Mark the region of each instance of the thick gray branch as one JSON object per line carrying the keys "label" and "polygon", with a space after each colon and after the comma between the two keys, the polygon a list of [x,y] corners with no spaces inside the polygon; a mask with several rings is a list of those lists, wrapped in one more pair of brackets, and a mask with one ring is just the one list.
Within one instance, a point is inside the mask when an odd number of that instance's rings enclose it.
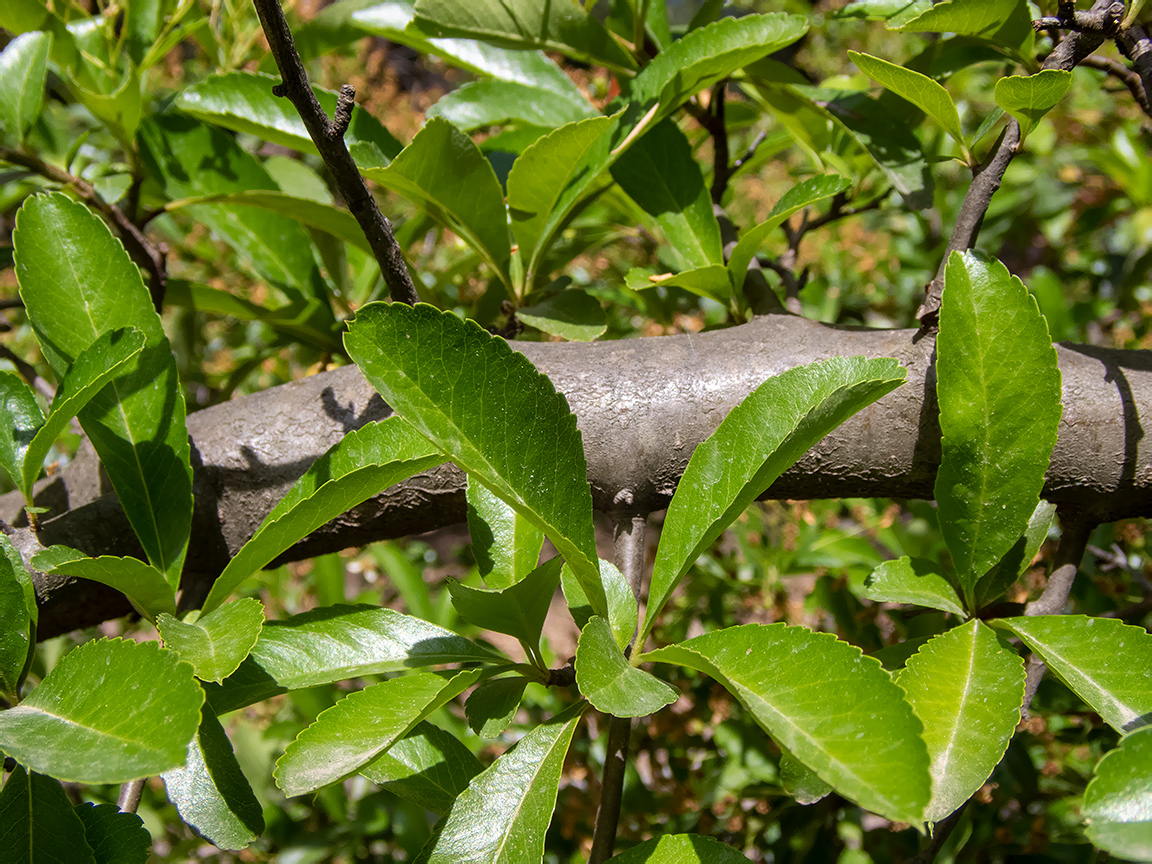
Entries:
{"label": "thick gray branch", "polygon": [[[934,393],[933,340],[910,331],[840,330],[788,315],[768,315],[742,326],[712,333],[588,344],[520,343],[515,345],[549,375],[580,419],[595,505],[601,511],[651,512],[665,507],[694,448],[755,385],[784,369],[835,355],[892,356],[909,369],[909,382],[832,433],[772,486],[769,498],[861,497],[931,498],[940,449]],[[196,509],[184,588],[194,601],[292,483],[328,447],[348,431],[390,412],[353,366],[315,376],[192,414],[187,421],[194,445]],[[1142,419],[1152,416],[1152,355],[1068,344],[1059,348],[1065,410],[1044,494],[1071,517],[1099,523],[1152,513],[1152,448],[1143,441]],[[398,486],[333,522],[291,550],[283,560],[293,560],[464,521],[462,475],[449,465]],[[91,452],[85,452],[56,476],[39,483],[36,503],[52,508],[41,524],[40,543],[66,543],[92,554],[131,554],[136,547],[129,528]],[[42,636],[117,616],[127,610],[123,599],[93,583],[41,582]],[[19,495],[0,498],[0,519],[22,525]],[[25,530],[14,537],[27,550],[35,539]]]}

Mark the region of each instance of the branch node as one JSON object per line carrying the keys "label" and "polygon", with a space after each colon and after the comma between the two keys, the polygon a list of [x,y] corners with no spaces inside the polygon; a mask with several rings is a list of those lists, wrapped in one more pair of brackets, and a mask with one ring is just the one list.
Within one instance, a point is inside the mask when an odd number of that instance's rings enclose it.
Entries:
{"label": "branch node", "polygon": [[286,83],[282,82],[273,86],[272,93],[275,97],[282,98],[287,98],[288,94]]}

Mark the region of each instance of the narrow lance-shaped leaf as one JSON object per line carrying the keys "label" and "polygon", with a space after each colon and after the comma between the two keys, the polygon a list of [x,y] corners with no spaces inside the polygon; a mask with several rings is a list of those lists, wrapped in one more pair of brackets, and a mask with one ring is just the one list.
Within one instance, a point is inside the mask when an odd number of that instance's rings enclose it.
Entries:
{"label": "narrow lance-shaped leaf", "polygon": [[1022,283],[997,261],[973,252],[954,253],[947,264],[937,343],[937,388],[942,436],[942,462],[934,485],[942,529],[969,609],[973,605],[976,584],[1011,548],[1025,531],[1039,501],[1062,410],[1057,359],[1043,316]]}
{"label": "narrow lance-shaped leaf", "polygon": [[259,637],[264,621],[263,605],[256,598],[243,598],[186,623],[168,614],[158,615],[157,626],[165,646],[178,654],[182,660],[190,663],[201,680],[219,682],[231,675],[247,656]]}
{"label": "narrow lance-shaped leaf", "polygon": [[470,138],[442,117],[432,117],[405,149],[386,167],[366,167],[362,172],[365,177],[411,200],[475,248],[510,286],[508,271],[511,246],[501,186],[490,163]]}
{"label": "narrow lance-shaped leaf", "polygon": [[838,640],[830,634],[812,632],[802,627],[779,624],[736,626],[643,654],[640,660],[675,663],[712,675],[741,701],[757,721],[783,747],[843,795],[875,813],[900,821],[920,822],[930,797],[929,759],[921,734],[923,729],[901,691],[875,659],[863,656],[860,649]]}
{"label": "narrow lance-shaped leaf", "polygon": [[338,516],[398,482],[442,463],[445,459],[428,441],[397,416],[368,424],[347,434],[313,464],[265,518],[256,532],[231,560],[213,585],[203,605],[206,614],[216,608],[244,581],[305,536]]}
{"label": "narrow lance-shaped leaf", "polygon": [[176,806],[181,818],[220,849],[233,850],[243,849],[265,829],[262,809],[240,767],[230,742],[219,721],[209,707],[205,706],[202,711],[199,729],[189,744],[186,764],[162,774],[169,799]]}
{"label": "narrow lance-shaped leaf", "polygon": [[586,118],[598,116],[599,112],[589,103],[577,104],[569,96],[556,93],[552,90],[511,81],[489,79],[467,83],[439,99],[426,113],[427,118],[441,117],[467,133],[480,128],[516,122],[527,125],[551,128]]}
{"label": "narrow lance-shaped leaf", "polygon": [[350,695],[322,713],[313,724],[301,732],[277,762],[274,774],[278,786],[290,797],[307,793],[356,772],[410,731],[429,714],[484,678],[489,673],[482,670],[466,670],[447,680],[433,673],[419,673],[395,678],[373,685]]}
{"label": "narrow lance-shaped leaf", "polygon": [[37,432],[44,425],[44,414],[31,388],[15,373],[0,370],[0,464],[18,488],[22,486],[28,449]]}
{"label": "narrow lance-shaped leaf", "polygon": [[46,358],[61,377],[82,352],[110,330],[130,325],[144,333],[147,345],[123,374],[119,374],[80,411],[79,419],[101,459],[126,514],[151,563],[164,574],[173,589],[177,586],[186,552],[192,512],[191,473],[184,401],[170,347],[139,271],[104,223],[84,206],[59,193],[30,197],[19,210],[13,241],[16,272],[23,301]]}
{"label": "narrow lance-shaped leaf", "polygon": [[849,50],[848,56],[862,72],[876,80],[890,91],[913,103],[942,127],[963,150],[967,150],[956,107],[945,88],[932,79],[918,72],[869,55]]}
{"label": "narrow lance-shaped leaf", "polygon": [[471,588],[456,580],[449,580],[448,586],[453,604],[463,619],[478,627],[513,636],[532,649],[536,648],[551,601],[559,584],[563,560],[557,556],[544,563],[513,585],[502,589],[485,589]]}
{"label": "narrow lance-shaped leaf", "polygon": [[20,34],[10,41],[0,54],[0,124],[8,137],[17,143],[22,142],[41,113],[47,75],[48,61],[52,45],[52,34],[47,32],[29,32]]}
{"label": "narrow lance-shaped leaf", "polygon": [[1127,732],[1152,723],[1152,636],[1144,628],[1126,625],[1119,620],[1073,615],[1019,617],[991,622],[996,626],[1007,628],[1021,638],[1027,646],[1041,658],[1052,672],[1118,732]]}
{"label": "narrow lance-shaped leaf", "polygon": [[329,606],[312,610],[283,620],[265,622],[261,635],[247,660],[220,687],[205,685],[216,713],[233,710],[289,690],[315,686],[361,676],[450,663],[504,663],[507,659],[435,624],[389,609],[365,604]]}
{"label": "narrow lance-shaped leaf", "polygon": [[134,558],[110,556],[91,558],[81,552],[62,545],[55,545],[40,552],[32,558],[32,566],[46,574],[63,575],[100,582],[124,594],[141,613],[153,620],[159,613],[175,613],[175,593],[163,573],[151,565]]}
{"label": "narrow lance-shaped leaf", "polygon": [[1009,56],[1032,59],[1030,47],[1035,37],[1029,5],[1025,0],[944,0],[938,3],[909,3],[902,12],[889,19],[888,28],[911,32],[935,32],[978,36],[1006,49]]}
{"label": "narrow lance-shaped leaf", "polygon": [[597,613],[606,609],[600,580],[591,517],[591,497],[581,436],[565,399],[523,356],[473,323],[423,304],[415,306],[371,304],[360,309],[345,338],[346,350],[388,404],[460,466],[543,530],[576,574]]}
{"label": "narrow lance-shaped leaf", "polygon": [[924,727],[924,736],[931,762],[932,799],[923,816],[926,822],[942,821],[981,787],[1002,758],[1019,720],[1024,691],[1024,665],[1019,655],[1001,645],[992,630],[975,619],[932,639],[910,658],[897,680]]}
{"label": "narrow lance-shaped leaf", "polygon": [[54,396],[48,416],[29,444],[19,481],[26,500],[31,503],[32,486],[38,476],[51,447],[70,422],[105,385],[124,370],[127,364],[143,350],[146,341],[143,332],[130,328],[124,328],[103,334],[79,354],[63,378]]}
{"label": "narrow lance-shaped leaf", "polygon": [[907,373],[895,360],[839,357],[789,370],[764,382],[729,413],[717,430],[696,448],[669,506],[654,567],[644,628],[638,644],[643,645],[668,597],[699,556],[745,508],[810,447],[858,411],[900,385]]}
{"label": "narrow lance-shaped leaf", "polygon": [[37,608],[33,584],[20,555],[6,535],[0,535],[0,623],[0,692],[11,705],[19,701],[19,690],[34,655]]}
{"label": "narrow lance-shaped leaf", "polygon": [[1152,727],[1147,727],[1133,732],[1121,739],[1119,746],[1104,756],[1096,768],[1095,775],[1084,791],[1081,814],[1087,822],[1086,833],[1094,845],[1120,858],[1141,861],[1152,861]]}
{"label": "narrow lance-shaped leaf", "polygon": [[92,849],[85,837],[84,827],[59,780],[17,765],[0,791],[0,835],[3,839],[6,856],[11,856],[10,860],[25,862],[54,861],[81,864],[96,864]]}
{"label": "narrow lance-shaped leaf", "polygon": [[851,181],[847,178],[834,174],[810,178],[801,182],[785,193],[775,205],[766,220],[742,232],[729,258],[728,266],[734,288],[738,291],[742,288],[749,265],[769,235],[795,213],[819,201],[844,191],[851,186]]}
{"label": "narrow lance-shaped leaf", "polygon": [[1022,142],[1044,115],[1059,103],[1072,84],[1072,72],[1064,70],[1048,69],[1031,76],[1008,76],[997,81],[994,92],[996,103],[1020,122]]}
{"label": "narrow lance-shaped leaf", "polygon": [[193,675],[192,668],[155,643],[103,639],[86,642],[67,654],[20,705],[0,713],[0,749],[31,769],[47,772],[62,780],[92,784],[117,783],[157,774],[184,763],[187,745],[197,729],[204,694]]}
{"label": "narrow lance-shaped leaf", "polygon": [[864,593],[870,599],[883,602],[908,603],[962,615],[964,611],[961,600],[952,584],[938,572],[938,567],[931,561],[904,556],[898,559],[884,562],[866,578]]}
{"label": "narrow lance-shaped leaf", "polygon": [[544,850],[544,834],[550,822],[555,805],[563,762],[577,724],[586,706],[582,701],[529,732],[485,770],[474,778],[450,809],[439,832],[422,851],[420,859],[428,864],[458,864],[463,861],[511,864],[540,860]]}
{"label": "narrow lance-shaped leaf", "polygon": [[639,717],[654,713],[677,699],[679,694],[675,689],[647,672],[631,665],[615,641],[607,622],[599,616],[593,616],[582,630],[578,644],[575,663],[576,678],[580,692],[597,710],[619,717]]}
{"label": "narrow lance-shaped leaf", "polygon": [[466,746],[455,736],[426,722],[421,722],[408,734],[383,753],[361,768],[361,774],[399,797],[416,803],[438,814],[446,812],[471,779],[483,770],[483,766]]}
{"label": "narrow lance-shaped leaf", "polygon": [[552,296],[517,310],[516,317],[525,324],[570,341],[593,341],[607,330],[607,318],[598,300],[583,290],[572,288],[567,288]]}
{"label": "narrow lance-shaped leaf", "polygon": [[[635,638],[638,619],[638,603],[632,588],[623,574],[614,564],[604,559],[599,559],[601,582],[604,588],[608,610],[608,622],[617,646],[622,650]],[[561,573],[561,585],[570,612],[579,629],[583,629],[594,614],[591,606],[573,572],[566,564]]]}

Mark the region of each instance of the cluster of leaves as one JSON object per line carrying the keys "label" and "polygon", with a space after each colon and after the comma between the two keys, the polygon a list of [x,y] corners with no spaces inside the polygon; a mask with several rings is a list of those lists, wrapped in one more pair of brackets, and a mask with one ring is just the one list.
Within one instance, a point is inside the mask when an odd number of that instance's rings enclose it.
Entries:
{"label": "cluster of leaves", "polygon": [[[958,254],[948,264],[937,359],[944,458],[935,489],[945,553],[935,560],[905,557],[877,566],[860,593],[873,601],[941,610],[930,630],[875,658],[833,635],[783,623],[718,627],[644,651],[675,591],[733,521],[815,441],[904,380],[896,361],[840,358],[792,370],[760,385],[694,453],[666,516],[643,620],[626,576],[597,555],[581,437],[565,400],[525,359],[475,324],[434,308],[362,305],[379,291],[379,275],[360,230],[305,162],[261,160],[242,145],[246,136],[314,154],[304,126],[260,72],[225,71],[183,88],[169,106],[148,103],[145,73],[188,38],[230,70],[211,18],[191,2],[137,6],[122,23],[20,0],[0,10],[0,24],[17,35],[0,56],[1,120],[13,165],[46,164],[20,145],[47,125],[43,96],[49,75],[119,146],[124,162],[86,180],[92,208],[109,204],[176,237],[184,214],[228,244],[274,299],[254,302],[198,280],[168,279],[164,304],[260,322],[280,340],[349,356],[399,415],[352,432],[310,468],[223,571],[200,610],[177,615],[177,588],[190,537],[192,498],[184,391],[174,354],[139,269],[92,209],[59,193],[26,197],[15,222],[14,263],[27,320],[59,385],[47,413],[19,375],[1,375],[0,461],[27,501],[52,447],[75,417],[92,441],[140,541],[144,558],[95,558],[55,545],[26,562],[41,572],[98,580],[124,593],[164,644],[96,639],[67,654],[32,688],[37,609],[25,561],[0,537],[0,689],[0,749],[18,763],[0,794],[0,826],[23,825],[11,842],[47,855],[64,848],[78,861],[142,860],[148,847],[138,819],[109,807],[73,807],[59,781],[106,785],[159,775],[181,818],[222,849],[244,848],[264,830],[264,814],[217,717],[285,693],[388,674],[317,714],[282,752],[273,775],[284,796],[310,795],[357,776],[440,818],[420,860],[530,860],[542,855],[569,748],[591,709],[616,717],[666,716],[682,681],[707,675],[778,747],[778,787],[805,804],[836,795],[890,820],[921,827],[942,821],[979,791],[1009,748],[1023,706],[1025,646],[1122,738],[1098,766],[1081,805],[1092,843],[1121,855],[1144,858],[1151,843],[1142,781],[1152,774],[1148,632],[1107,619],[1069,616],[995,617],[985,614],[1023,574],[1048,535],[1053,511],[1038,499],[1060,417],[1058,372],[1048,326],[1022,284],[994,259]],[[401,230],[402,243],[436,223],[468,245],[460,270],[489,280],[469,310],[485,324],[508,299],[521,323],[562,339],[596,339],[609,325],[597,296],[554,276],[586,251],[606,205],[645,222],[665,241],[655,265],[628,269],[630,300],[649,311],[678,296],[739,323],[760,303],[748,275],[789,219],[825,202],[866,206],[895,194],[913,209],[931,203],[934,160],[950,149],[971,167],[1005,112],[1028,134],[1070,87],[1071,72],[1000,77],[993,110],[968,134],[940,75],[988,53],[1035,73],[1035,40],[1024,3],[914,3],[892,18],[890,4],[857,2],[853,13],[887,18],[890,29],[956,34],[904,67],[861,53],[852,60],[887,90],[875,99],[859,81],[812,84],[769,55],[806,35],[806,19],[780,13],[719,18],[721,4],[708,4],[675,36],[662,3],[615,4],[604,22],[575,4],[419,2],[337,3],[301,34],[301,43],[332,47],[368,32],[413,47],[480,76],[442,99],[406,147],[365,111],[355,110],[346,138],[365,176],[420,210]],[[226,600],[294,542],[390,485],[451,459],[469,475],[469,523],[482,586],[450,583],[450,602],[463,624],[516,639],[526,663],[431,620],[369,603],[333,604],[271,622],[257,599]],[[729,80],[781,131],[743,170],[794,143],[811,163],[762,219],[749,222],[729,250],[684,113],[716,118]],[[487,766],[435,717],[464,693],[466,722],[480,738],[496,739],[513,723],[530,684],[557,684],[540,631],[558,585],[580,630],[572,690],[546,704],[548,716]],[[739,860],[739,853],[712,840],[671,833],[620,853],[619,860]],[[612,72],[620,92],[608,105],[594,105],[544,50]],[[934,153],[909,129],[923,114],[951,140]],[[60,159],[67,175],[83,147],[82,137]],[[545,537],[561,556],[538,564]],[[316,89],[330,114],[336,94]]]}

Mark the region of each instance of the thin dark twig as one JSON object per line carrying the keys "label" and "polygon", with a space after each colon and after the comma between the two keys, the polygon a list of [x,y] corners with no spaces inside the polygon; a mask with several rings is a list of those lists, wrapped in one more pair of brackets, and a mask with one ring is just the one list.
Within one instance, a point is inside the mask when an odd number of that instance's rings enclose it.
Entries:
{"label": "thin dark twig", "polygon": [[1111,57],[1092,55],[1081,62],[1082,66],[1097,69],[1105,72],[1125,85],[1144,113],[1152,117],[1152,108],[1149,104],[1147,93],[1140,74]]}
{"label": "thin dark twig", "polygon": [[907,864],[932,864],[959,823],[971,800],[971,798],[943,820],[935,824],[928,845],[917,854],[907,860]]}
{"label": "thin dark twig", "polygon": [[143,788],[145,783],[145,779],[139,779],[123,783],[118,796],[117,805],[122,812],[132,813],[136,813],[140,802]]}
{"label": "thin dark twig", "polygon": [[150,292],[153,303],[158,312],[162,309],[167,283],[166,258],[166,247],[162,244],[153,243],[143,232],[120,208],[104,201],[90,184],[82,179],[46,162],[36,155],[24,151],[0,147],[0,160],[25,167],[44,177],[62,185],[70,186],[83,201],[100,213],[115,226],[126,249],[134,260],[148,272],[150,280]]}
{"label": "thin dark twig", "polygon": [[1056,16],[1043,17],[1033,22],[1033,28],[1038,32],[1042,30],[1060,29],[1109,37],[1117,34],[1125,12],[1125,4],[1116,0],[1112,2],[1095,4],[1090,11],[1076,11],[1073,3],[1063,2],[1059,4]]}
{"label": "thin dark twig", "polygon": [[[935,276],[928,287],[924,301],[916,314],[923,331],[935,329],[938,319],[945,269],[953,251],[963,251],[973,248],[992,198],[1001,185],[1005,171],[1020,148],[1021,138],[1019,123],[1011,119],[992,154],[984,164],[977,169],[960,208],[952,234]],[[1071,70],[1099,47],[1107,37],[1102,31],[1084,31],[1071,33],[1057,45],[1042,65],[1043,69]],[[1102,14],[1114,5],[1106,0],[1097,0],[1089,14]]]}
{"label": "thin dark twig", "polygon": [[351,113],[354,90],[348,84],[342,87],[335,120],[330,123],[311,87],[280,4],[279,0],[253,0],[283,82],[273,88],[274,95],[288,97],[299,114],[325,164],[332,173],[338,190],[363,230],[377,260],[393,300],[411,305],[420,300],[390,222],[381,212],[348,151],[342,136]]}
{"label": "thin dark twig", "polygon": [[[1070,519],[1063,526],[1063,532],[1055,554],[1052,571],[1045,588],[1040,597],[1025,606],[1024,614],[1028,616],[1061,614],[1065,608],[1076,576],[1092,533],[1096,527],[1095,523]],[[1029,708],[1045,672],[1044,663],[1032,654],[1027,665],[1023,711],[1024,719],[1028,718]]]}
{"label": "thin dark twig", "polygon": [[742,167],[752,159],[760,145],[767,139],[767,130],[761,130],[754,139],[747,150],[744,155],[735,160],[732,164],[733,173]]}
{"label": "thin dark twig", "polygon": [[726,82],[722,81],[713,87],[711,92],[710,109],[708,116],[708,130],[713,140],[714,154],[713,158],[714,168],[711,190],[711,198],[714,204],[720,204],[729,182],[732,171],[729,161],[730,157],[725,113],[726,95]]}

